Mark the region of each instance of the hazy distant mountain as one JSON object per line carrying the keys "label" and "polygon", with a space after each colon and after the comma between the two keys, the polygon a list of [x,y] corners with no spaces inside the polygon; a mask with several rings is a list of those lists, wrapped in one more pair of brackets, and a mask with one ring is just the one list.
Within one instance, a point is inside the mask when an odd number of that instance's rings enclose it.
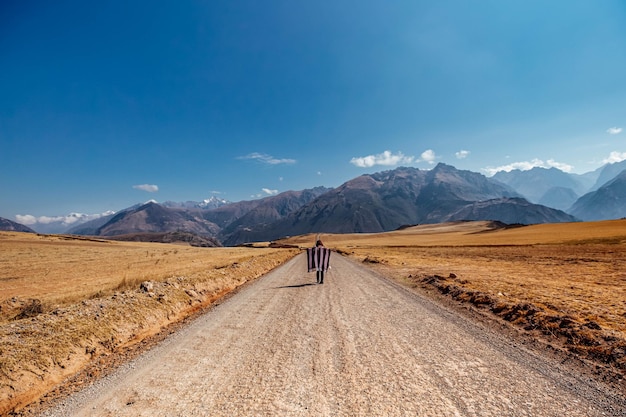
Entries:
{"label": "hazy distant mountain", "polygon": [[626,160],[618,163],[607,164],[597,170],[598,174],[597,179],[593,186],[587,191],[595,191],[613,179],[617,177],[620,173],[626,169]]}
{"label": "hazy distant mountain", "polygon": [[36,233],[34,230],[22,224],[14,222],[5,218],[0,217],[0,231],[10,231],[21,232]]}
{"label": "hazy distant mountain", "polygon": [[67,215],[59,216],[42,216],[36,219],[38,220],[31,228],[36,230],[37,233],[52,234],[68,233],[70,229],[81,227],[81,225],[88,223],[93,220],[98,221],[98,219],[106,217],[114,212],[107,212],[109,213],[97,214],[71,213]]}
{"label": "hazy distant mountain", "polygon": [[79,224],[70,228],[66,230],[66,233],[72,234],[83,235],[96,235],[97,230],[105,224],[114,216],[120,212],[107,215]]}
{"label": "hazy distant mountain", "polygon": [[119,213],[114,216],[106,223],[96,230],[95,235],[104,236],[113,236],[133,233],[156,232],[178,232],[183,231],[201,235],[214,236],[219,232],[219,228],[214,224],[208,221],[188,210],[170,208],[164,207],[154,202],[150,202],[131,210],[126,210]]}
{"label": "hazy distant mountain", "polygon": [[626,217],[626,169],[610,181],[598,189],[587,194],[578,199],[568,212],[573,215],[585,221],[597,220],[616,219]]}
{"label": "hazy distant mountain", "polygon": [[552,187],[539,199],[539,204],[556,209],[565,211],[571,207],[579,197],[571,188],[561,187]]}
{"label": "hazy distant mountain", "polygon": [[513,224],[517,223],[522,224],[557,223],[579,221],[574,217],[562,211],[537,204],[533,204],[522,198],[504,198],[477,202],[469,204],[446,217],[442,218],[442,221],[475,220],[496,220],[504,223]]}
{"label": "hazy distant mountain", "polygon": [[161,204],[165,207],[172,208],[196,208],[210,210],[218,208],[225,205],[232,204],[230,201],[213,196],[200,202],[194,201],[179,202],[167,201]]}
{"label": "hazy distant mountain", "polygon": [[[547,168],[536,167],[529,170],[513,170],[509,172],[501,171],[495,174],[492,178],[510,186],[529,201],[537,203],[545,196],[548,191],[556,187],[572,190],[574,194],[581,195],[585,193],[591,185],[590,180],[585,177],[569,174],[555,168]],[[564,206],[560,202],[558,206]]]}

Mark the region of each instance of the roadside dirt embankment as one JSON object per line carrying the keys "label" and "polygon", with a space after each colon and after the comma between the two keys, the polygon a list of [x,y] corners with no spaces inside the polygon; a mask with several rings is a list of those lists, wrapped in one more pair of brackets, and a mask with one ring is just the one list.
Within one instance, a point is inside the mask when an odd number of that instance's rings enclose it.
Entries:
{"label": "roadside dirt embankment", "polygon": [[240,416],[422,416],[471,416],[594,417],[625,414],[624,397],[574,371],[561,361],[539,355],[491,328],[474,321],[399,285],[339,255],[330,256],[332,267],[322,284],[316,284],[314,273],[307,273],[305,256],[300,255],[239,291],[151,349],[84,390],[64,399],[37,417]]}
{"label": "roadside dirt embankment", "polygon": [[[49,399],[51,391],[69,377],[76,375],[73,385],[80,385],[106,371],[109,358],[130,349],[169,326],[186,318],[248,282],[260,277],[297,254],[298,250],[274,249],[239,249],[237,257],[229,252],[224,260],[218,257],[225,250],[197,249],[198,266],[192,271],[187,264],[195,262],[186,258],[177,268],[174,261],[166,276],[151,273],[150,268],[144,268],[140,273],[146,278],[140,281],[117,278],[121,283],[109,290],[100,290],[90,297],[70,303],[57,304],[44,300],[14,296],[0,301],[0,415],[6,415],[27,405]],[[72,276],[81,276],[81,265],[68,265],[66,279],[56,285],[72,286]],[[171,256],[185,256],[183,248],[174,250]],[[203,265],[202,258],[212,258],[211,262]],[[92,286],[99,287],[95,277]],[[106,267],[101,274],[106,276]]]}
{"label": "roadside dirt embankment", "polygon": [[622,386],[626,385],[626,301],[622,266],[626,260],[626,249],[624,245],[608,244],[587,244],[583,245],[552,245],[487,247],[371,248],[350,250],[351,256],[356,260],[407,286],[422,289],[472,307],[483,315],[500,319],[503,324],[510,325],[526,337],[538,342],[549,349],[560,351],[565,357],[588,362],[604,378]]}

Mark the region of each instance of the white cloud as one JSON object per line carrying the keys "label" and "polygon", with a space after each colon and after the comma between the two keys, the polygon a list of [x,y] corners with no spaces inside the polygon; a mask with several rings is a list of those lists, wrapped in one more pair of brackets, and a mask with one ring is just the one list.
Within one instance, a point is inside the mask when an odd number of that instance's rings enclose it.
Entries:
{"label": "white cloud", "polygon": [[457,159],[464,159],[468,157],[470,153],[470,151],[465,150],[461,150],[457,152],[456,151],[455,155]]}
{"label": "white cloud", "polygon": [[65,216],[41,216],[37,217],[32,215],[15,215],[16,221],[22,224],[27,225],[43,224],[60,223],[66,226],[76,223],[83,223],[87,221],[94,220],[104,216],[110,215],[116,213],[113,211],[107,211],[100,214],[71,213]]}
{"label": "white cloud", "polygon": [[25,225],[33,225],[37,223],[37,219],[35,216],[29,215],[19,215],[19,214],[15,216],[17,222],[22,224]]}
{"label": "white cloud", "polygon": [[485,172],[490,176],[494,175],[498,172],[502,171],[509,172],[513,170],[520,170],[522,171],[529,170],[536,167],[545,168],[556,168],[566,172],[570,172],[573,170],[573,166],[555,161],[554,159],[550,159],[546,162],[540,159],[536,158],[534,160],[528,161],[513,162],[513,163],[497,167],[489,167],[482,169]]}
{"label": "white cloud", "polygon": [[[55,217],[47,216],[40,216],[37,220],[38,223],[43,224],[48,224],[52,223],[63,222],[65,217],[63,216],[53,216]],[[69,222],[73,224],[73,221]]]}
{"label": "white cloud", "polygon": [[274,190],[266,188],[262,188],[262,190],[265,194],[270,195],[274,195],[278,194],[278,190]]}
{"label": "white cloud", "polygon": [[157,185],[147,184],[141,184],[139,185],[133,185],[132,189],[133,188],[139,190],[145,191],[150,193],[157,192],[159,189]]}
{"label": "white cloud", "polygon": [[255,152],[244,156],[239,157],[236,159],[243,159],[241,160],[249,159],[254,160],[271,165],[286,164],[295,164],[297,161],[294,159],[285,158],[281,159],[275,158],[273,156],[265,154]]}
{"label": "white cloud", "polygon": [[434,164],[436,159],[437,158],[435,153],[432,149],[428,149],[421,154],[421,158],[420,161],[426,162],[430,164]]}
{"label": "white cloud", "polygon": [[572,171],[574,167],[571,165],[565,163],[561,163],[556,161],[550,158],[547,162],[547,167],[549,168],[553,167],[565,172],[569,172],[568,173]]}
{"label": "white cloud", "polygon": [[390,166],[394,166],[400,164],[409,164],[414,161],[414,157],[410,156],[406,156],[400,152],[394,155],[389,151],[387,150],[382,153],[375,155],[371,155],[363,157],[354,157],[349,162],[358,167],[365,168],[371,167],[377,165]]}
{"label": "white cloud", "polygon": [[608,129],[607,128],[606,132],[611,135],[615,135],[619,134],[624,130],[620,127],[612,127]]}
{"label": "white cloud", "polygon": [[610,164],[620,162],[626,160],[626,152],[620,152],[614,151],[610,153],[609,157],[608,157],[602,161],[605,164],[609,163]]}

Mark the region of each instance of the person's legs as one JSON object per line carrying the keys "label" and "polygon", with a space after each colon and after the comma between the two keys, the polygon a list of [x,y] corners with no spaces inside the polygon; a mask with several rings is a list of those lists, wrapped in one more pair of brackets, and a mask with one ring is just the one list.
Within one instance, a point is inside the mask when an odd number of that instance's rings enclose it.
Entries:
{"label": "person's legs", "polygon": [[316,273],[317,283],[318,284],[320,284],[321,278],[321,274],[322,272],[318,270]]}
{"label": "person's legs", "polygon": [[320,276],[319,283],[322,284],[323,284],[324,278],[324,272],[323,270],[319,272]]}

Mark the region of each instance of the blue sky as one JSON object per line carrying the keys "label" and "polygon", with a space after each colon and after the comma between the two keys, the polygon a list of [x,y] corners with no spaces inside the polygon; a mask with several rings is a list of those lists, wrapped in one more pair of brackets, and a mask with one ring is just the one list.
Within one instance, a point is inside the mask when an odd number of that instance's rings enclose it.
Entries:
{"label": "blue sky", "polygon": [[218,197],[236,201],[322,185],[333,187],[359,175],[406,165],[428,170],[439,162],[490,175],[499,169],[555,166],[570,172],[583,173],[626,158],[626,4],[622,0],[504,1],[236,1],[8,1],[0,3],[0,216],[14,220],[20,216],[62,216],[73,212],[93,214],[116,211],[149,199],[181,201]]}

